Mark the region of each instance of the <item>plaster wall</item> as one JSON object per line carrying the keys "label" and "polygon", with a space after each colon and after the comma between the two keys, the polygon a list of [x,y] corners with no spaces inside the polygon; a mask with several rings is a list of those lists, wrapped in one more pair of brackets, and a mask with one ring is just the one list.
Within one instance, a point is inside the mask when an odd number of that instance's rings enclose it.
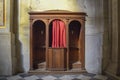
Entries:
{"label": "plaster wall", "polygon": [[88,16],[87,15],[86,20],[85,29],[86,27],[85,34],[86,32],[85,39],[86,37],[85,44],[85,66],[87,71],[91,73],[97,73],[97,74],[101,73],[101,68],[102,50],[102,46],[103,28],[103,9],[102,0],[46,0],[19,0],[19,34],[19,38],[21,45],[21,53],[23,61],[23,64],[22,64],[24,71],[28,71],[29,69],[30,57],[29,59],[30,55],[29,48],[30,50],[29,41],[30,37],[29,32],[30,31],[29,24],[29,17],[28,12],[31,11],[38,11],[51,10],[55,10],[57,9],[62,10],[66,10],[78,12],[86,12]]}

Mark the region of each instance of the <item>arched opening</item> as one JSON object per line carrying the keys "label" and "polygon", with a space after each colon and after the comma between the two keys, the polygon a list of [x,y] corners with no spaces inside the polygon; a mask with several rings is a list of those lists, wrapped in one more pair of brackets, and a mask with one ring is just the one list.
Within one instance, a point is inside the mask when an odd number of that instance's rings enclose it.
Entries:
{"label": "arched opening", "polygon": [[32,56],[33,60],[32,58],[33,62],[33,69],[35,69],[39,68],[39,64],[45,62],[45,43],[46,39],[45,38],[46,33],[45,29],[46,31],[45,27],[45,23],[43,21],[39,20],[38,20],[34,22],[32,26],[33,30],[32,31],[32,43],[33,51],[32,49],[33,53],[32,51],[33,58]]}
{"label": "arched opening", "polygon": [[70,22],[69,27],[69,51],[70,49],[69,54],[69,59],[70,63],[69,61],[70,64],[69,65],[70,69],[78,67],[80,68],[81,67],[80,54],[81,54],[80,51],[80,37],[81,25],[79,21],[74,20]]}
{"label": "arched opening", "polygon": [[65,48],[66,46],[66,29],[65,24],[62,20],[58,19],[56,19],[52,21],[49,26],[49,47],[56,48]]}
{"label": "arched opening", "polygon": [[54,21],[53,19],[49,25],[49,46],[48,53],[48,57],[49,61],[48,59],[48,66],[47,68],[48,70],[52,70],[55,71],[53,70],[57,71],[55,70],[62,71],[66,70],[66,64],[67,60],[66,55],[66,28],[65,24],[62,20],[58,19],[55,19]]}

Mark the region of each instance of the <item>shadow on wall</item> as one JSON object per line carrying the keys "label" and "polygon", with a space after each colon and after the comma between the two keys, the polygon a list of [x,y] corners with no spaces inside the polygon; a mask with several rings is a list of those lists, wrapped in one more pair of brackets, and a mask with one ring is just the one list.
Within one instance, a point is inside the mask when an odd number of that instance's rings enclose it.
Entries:
{"label": "shadow on wall", "polygon": [[19,1],[18,0],[14,0],[14,4],[13,17],[13,26],[12,31],[15,35],[15,43],[16,47],[15,48],[15,57],[16,61],[12,61],[16,63],[14,63],[15,67],[14,65],[15,74],[18,73],[24,72],[23,65],[23,56],[21,50],[22,52],[22,45],[19,39],[19,29],[18,25],[19,21],[18,23],[19,19],[18,21],[19,17],[18,19],[19,15],[18,17],[19,6],[18,8],[19,4],[18,6],[19,2],[18,4]]}
{"label": "shadow on wall", "polygon": [[17,35],[16,42],[16,46],[17,44],[16,50],[16,54],[17,60],[16,65],[17,71],[15,72],[19,73],[24,72],[23,63],[23,58],[22,49],[22,45],[18,38],[18,37]]}

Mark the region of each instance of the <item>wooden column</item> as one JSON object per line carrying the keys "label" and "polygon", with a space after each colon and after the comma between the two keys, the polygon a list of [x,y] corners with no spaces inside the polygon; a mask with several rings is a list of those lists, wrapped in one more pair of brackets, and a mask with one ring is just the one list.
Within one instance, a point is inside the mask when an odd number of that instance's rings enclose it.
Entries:
{"label": "wooden column", "polygon": [[33,19],[30,19],[30,70],[33,70],[33,54],[32,56],[33,50],[33,40],[32,37],[33,39],[33,34],[32,29],[33,31],[32,23],[33,25]]}
{"label": "wooden column", "polygon": [[83,20],[81,27],[82,25],[82,40],[81,38],[82,42],[81,44],[82,48],[82,69],[85,69],[85,22]]}
{"label": "wooden column", "polygon": [[47,19],[46,22],[46,70],[49,66],[48,63],[49,65],[48,57],[48,53],[49,41],[49,19]]}
{"label": "wooden column", "polygon": [[85,69],[85,53],[84,55],[85,51],[85,21],[84,23],[85,19],[82,19],[80,20],[79,21],[81,25],[80,34],[79,38],[80,36],[79,40],[80,38],[80,46],[79,47],[80,51],[79,55],[79,59],[81,63],[81,68],[84,69]]}
{"label": "wooden column", "polygon": [[66,19],[66,43],[67,47],[66,45],[67,49],[67,70],[69,70],[69,23],[68,25],[69,19]]}

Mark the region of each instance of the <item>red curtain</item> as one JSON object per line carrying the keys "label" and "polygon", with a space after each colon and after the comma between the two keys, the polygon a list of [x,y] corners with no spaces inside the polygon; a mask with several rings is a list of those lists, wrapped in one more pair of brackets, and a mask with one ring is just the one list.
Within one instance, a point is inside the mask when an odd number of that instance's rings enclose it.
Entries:
{"label": "red curtain", "polygon": [[60,48],[61,47],[62,48],[66,47],[66,31],[64,22],[59,20],[54,20],[52,24],[52,47],[55,48]]}

